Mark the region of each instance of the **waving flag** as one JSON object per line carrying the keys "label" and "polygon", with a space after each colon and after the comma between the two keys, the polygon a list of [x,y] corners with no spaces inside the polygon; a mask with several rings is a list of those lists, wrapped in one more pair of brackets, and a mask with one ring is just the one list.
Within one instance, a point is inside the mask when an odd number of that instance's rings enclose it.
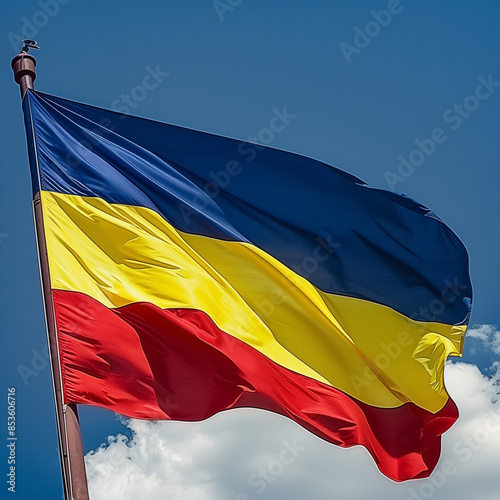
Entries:
{"label": "waving flag", "polygon": [[439,459],[441,436],[459,415],[442,382],[447,355],[460,355],[470,310],[471,292],[466,249],[453,232],[430,210],[407,197],[371,187],[351,175],[315,160],[283,151],[117,113],[31,91],[24,100],[25,121],[32,145],[30,152],[34,196],[41,201],[59,343],[65,402],[98,405],[134,418],[153,419],[201,420],[228,408],[253,407],[270,410],[290,418],[318,436],[339,446],[365,445],[384,474],[397,481],[429,475]]}

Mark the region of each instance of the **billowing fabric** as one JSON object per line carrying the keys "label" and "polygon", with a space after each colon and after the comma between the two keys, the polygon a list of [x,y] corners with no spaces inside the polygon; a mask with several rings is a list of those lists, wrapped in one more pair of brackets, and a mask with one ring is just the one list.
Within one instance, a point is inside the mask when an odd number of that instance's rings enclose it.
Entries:
{"label": "billowing fabric", "polygon": [[360,180],[329,165],[291,153],[109,111],[30,91],[23,102],[29,139],[34,194],[41,199],[62,366],[65,402],[100,405],[134,418],[200,420],[231,407],[257,407],[283,414],[326,440],[345,447],[360,444],[366,447],[383,473],[397,481],[429,475],[439,458],[440,436],[459,416],[443,385],[444,364],[448,355],[460,355],[472,297],[466,249],[454,233],[431,210],[404,196],[369,187]]}

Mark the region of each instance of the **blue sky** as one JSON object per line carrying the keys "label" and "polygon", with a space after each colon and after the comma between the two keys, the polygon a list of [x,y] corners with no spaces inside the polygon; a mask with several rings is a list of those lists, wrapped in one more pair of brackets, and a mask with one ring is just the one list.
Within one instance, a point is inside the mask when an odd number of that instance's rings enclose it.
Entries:
{"label": "blue sky", "polygon": [[[435,480],[396,485],[382,477],[362,449],[342,450],[327,445],[283,418],[257,411],[236,410],[198,424],[129,422],[126,426],[107,411],[81,407],[82,433],[86,453],[108,443],[87,458],[92,498],[171,498],[178,499],[311,498],[457,498],[468,493],[484,500],[498,498],[500,433],[484,422],[489,411],[497,413],[496,392],[500,347],[498,295],[500,245],[498,188],[500,179],[500,32],[500,3],[492,0],[309,1],[281,0],[254,3],[249,0],[145,1],[24,0],[0,5],[2,122],[0,204],[2,388],[16,387],[18,498],[62,499],[50,375],[44,355],[46,342],[32,218],[30,182],[19,94],[8,63],[19,50],[23,34],[40,42],[36,88],[47,93],[123,112],[126,105],[133,114],[240,139],[266,142],[275,147],[310,156],[351,172],[373,186],[400,191],[431,207],[460,237],[469,250],[474,295],[471,325],[477,325],[465,342],[463,364],[447,368],[447,383],[462,412],[462,420],[445,436],[443,458]],[[287,446],[296,443],[297,459],[263,484],[252,480]],[[270,138],[263,133],[276,109],[294,115],[287,126]],[[156,87],[144,90],[143,79],[153,72]],[[0,470],[7,471],[6,457]]]}

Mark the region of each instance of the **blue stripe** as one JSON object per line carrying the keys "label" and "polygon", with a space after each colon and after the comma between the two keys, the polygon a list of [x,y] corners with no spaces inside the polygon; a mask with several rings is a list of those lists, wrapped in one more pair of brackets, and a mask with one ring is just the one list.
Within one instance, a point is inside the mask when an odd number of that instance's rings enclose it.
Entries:
{"label": "blue stripe", "polygon": [[458,324],[468,321],[472,293],[468,270],[468,257],[464,246],[454,233],[426,207],[405,196],[370,187],[356,177],[318,161],[295,154],[184,128],[125,115],[31,91],[28,97],[33,118],[41,177],[41,189],[69,194],[100,197],[109,202],[148,207],[155,210],[181,231],[223,239],[250,242],[266,251],[324,291],[361,298],[387,305],[408,316],[419,320]]}

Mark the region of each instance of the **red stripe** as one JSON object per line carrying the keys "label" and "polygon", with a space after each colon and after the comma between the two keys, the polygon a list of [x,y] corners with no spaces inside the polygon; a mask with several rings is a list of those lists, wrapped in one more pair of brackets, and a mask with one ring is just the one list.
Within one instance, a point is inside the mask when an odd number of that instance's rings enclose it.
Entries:
{"label": "red stripe", "polygon": [[163,310],[149,303],[134,303],[118,309],[109,309],[90,297],[76,292],[53,291],[58,328],[66,402],[99,405],[130,417],[146,419],[201,420],[225,409],[240,407],[253,407],[267,409],[287,416],[315,434],[335,444],[345,447],[361,444],[367,448],[384,474],[397,481],[428,476],[435,466],[440,454],[440,435],[454,423],[459,413],[451,398],[441,411],[434,415],[412,404],[390,409],[369,406],[332,387],[289,370],[275,363],[250,346],[220,330],[204,312],[187,309]]}

